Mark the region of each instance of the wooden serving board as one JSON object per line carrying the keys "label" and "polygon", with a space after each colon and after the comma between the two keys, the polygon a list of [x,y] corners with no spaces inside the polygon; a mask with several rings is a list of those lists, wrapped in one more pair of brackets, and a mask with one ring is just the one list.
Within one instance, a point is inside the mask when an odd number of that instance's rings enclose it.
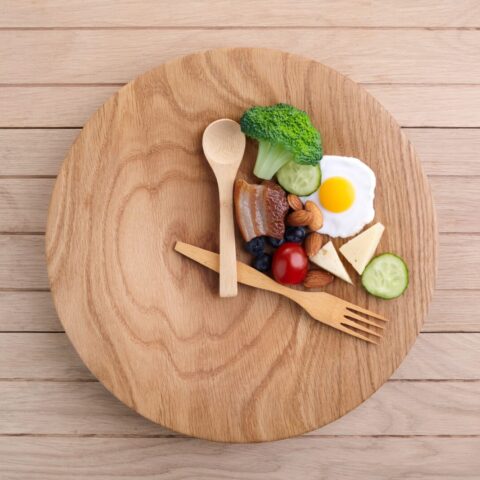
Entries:
{"label": "wooden serving board", "polygon": [[[189,435],[227,442],[268,441],[301,434],[337,419],[364,401],[389,378],[410,349],[421,327],[432,294],[436,265],[436,224],[429,187],[413,149],[392,117],[362,88],[336,72],[316,62],[290,54],[264,49],[223,49],[187,56],[156,68],[123,87],[92,116],[67,155],[54,188],[47,227],[48,272],[56,308],[71,341],[90,370],[120,400],[144,416],[167,427]],[[222,299],[218,296],[218,275],[173,252],[177,239],[218,252],[218,204],[215,178],[201,152],[201,134],[210,121],[223,117],[238,119],[247,107],[286,102],[306,110],[323,136],[325,153],[354,156],[364,160],[377,173],[376,218],[387,226],[379,251],[394,251],[405,258],[410,268],[410,286],[405,295],[393,301],[378,301],[361,290],[359,278],[350,268],[355,287],[337,280],[326,290],[392,319],[379,346],[370,345],[317,323],[287,299],[240,285],[238,298]],[[257,148],[250,141],[238,176],[250,179]],[[247,261],[238,235],[238,257]]]}

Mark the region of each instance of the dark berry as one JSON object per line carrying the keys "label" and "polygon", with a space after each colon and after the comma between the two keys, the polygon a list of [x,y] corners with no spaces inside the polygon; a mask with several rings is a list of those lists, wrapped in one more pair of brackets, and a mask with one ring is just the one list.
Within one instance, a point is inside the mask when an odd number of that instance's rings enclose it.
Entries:
{"label": "dark berry", "polygon": [[265,245],[265,241],[264,237],[256,237],[251,240],[245,244],[245,249],[246,251],[254,256],[259,256],[263,254],[264,253]]}
{"label": "dark berry", "polygon": [[285,236],[285,240],[288,242],[301,243],[304,241],[306,234],[306,230],[302,227],[288,227],[286,230]]}
{"label": "dark berry", "polygon": [[267,272],[270,270],[272,261],[272,256],[269,254],[264,254],[262,255],[257,257],[253,260],[252,265],[253,267],[261,272]]}
{"label": "dark berry", "polygon": [[285,241],[282,237],[282,239],[279,239],[271,237],[267,237],[268,242],[273,248],[277,248],[281,246]]}

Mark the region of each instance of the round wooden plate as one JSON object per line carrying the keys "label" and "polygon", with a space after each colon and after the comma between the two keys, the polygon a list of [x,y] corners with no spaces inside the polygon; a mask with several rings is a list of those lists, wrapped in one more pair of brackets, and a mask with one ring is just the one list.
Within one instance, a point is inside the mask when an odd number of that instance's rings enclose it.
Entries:
{"label": "round wooden plate", "polygon": [[[67,333],[87,367],[120,400],[149,419],[184,434],[221,441],[238,442],[275,440],[307,432],[337,419],[364,401],[389,378],[411,347],[421,327],[432,294],[436,263],[436,223],[429,187],[413,149],[390,114],[361,87],[336,72],[312,60],[272,50],[254,49],[222,49],[191,55],[160,66],[123,87],[99,109],[87,123],[65,159],[53,191],[47,227],[47,256],[49,277],[56,308]],[[218,252],[218,204],[215,178],[201,151],[201,134],[210,121],[223,117],[238,119],[247,107],[286,102],[305,110],[322,133],[325,153],[359,157],[374,169],[377,177],[376,218],[387,226],[379,251],[393,251],[404,257],[410,268],[410,285],[405,295],[393,301],[379,301],[363,292],[358,276],[350,269],[355,287],[336,279],[327,291],[391,318],[380,346],[367,344],[316,322],[294,304],[276,295],[239,285],[239,297],[221,300],[218,295],[218,275],[173,252],[177,239]],[[257,147],[250,142],[238,176],[253,180],[251,173]],[[239,235],[237,239],[238,258],[248,261],[242,250]]]}

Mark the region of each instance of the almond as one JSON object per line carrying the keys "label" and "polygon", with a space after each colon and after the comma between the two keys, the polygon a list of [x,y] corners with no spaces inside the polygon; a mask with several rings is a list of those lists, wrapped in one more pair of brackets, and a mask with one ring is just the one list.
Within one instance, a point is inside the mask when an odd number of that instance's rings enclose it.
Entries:
{"label": "almond", "polygon": [[312,222],[313,218],[313,214],[311,212],[304,210],[300,210],[292,212],[288,215],[286,221],[287,225],[292,226],[304,226],[308,225]]}
{"label": "almond", "polygon": [[310,229],[315,231],[320,229],[323,225],[323,215],[319,207],[315,203],[311,201],[307,201],[305,205],[305,209],[312,214],[312,220],[308,224]]}
{"label": "almond", "polygon": [[320,288],[324,287],[329,284],[334,280],[334,276],[328,272],[321,270],[310,270],[307,274],[303,284],[305,288]]}
{"label": "almond", "polygon": [[306,238],[304,245],[305,250],[308,257],[316,255],[323,245],[324,239],[322,235],[316,232],[311,232]]}
{"label": "almond", "polygon": [[295,211],[302,210],[304,209],[304,206],[302,202],[298,196],[293,194],[288,194],[287,199],[287,201],[291,209]]}

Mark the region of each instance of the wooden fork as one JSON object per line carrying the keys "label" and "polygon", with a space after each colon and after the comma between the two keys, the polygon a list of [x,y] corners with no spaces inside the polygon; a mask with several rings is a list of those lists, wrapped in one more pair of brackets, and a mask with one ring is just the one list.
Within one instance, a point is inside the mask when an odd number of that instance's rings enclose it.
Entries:
{"label": "wooden fork", "polygon": [[[385,328],[381,322],[387,322],[386,318],[373,312],[355,305],[325,292],[308,292],[296,290],[282,285],[251,267],[241,262],[237,262],[237,278],[240,283],[280,294],[292,300],[302,307],[316,320],[355,337],[371,343],[377,344],[378,342],[363,334],[365,333],[378,339],[382,337],[380,332]],[[176,251],[212,270],[219,272],[219,255],[192,245],[181,242],[177,242],[175,246]],[[373,317],[376,321],[365,318],[365,316]]]}

